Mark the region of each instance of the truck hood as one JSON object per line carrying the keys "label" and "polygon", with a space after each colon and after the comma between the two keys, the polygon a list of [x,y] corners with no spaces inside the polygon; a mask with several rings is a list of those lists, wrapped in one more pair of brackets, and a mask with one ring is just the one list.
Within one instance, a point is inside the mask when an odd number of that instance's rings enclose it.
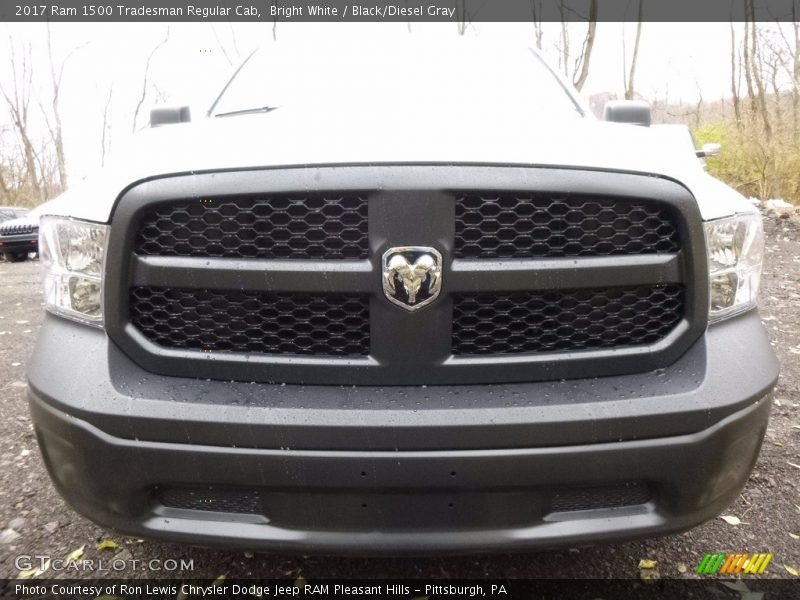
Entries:
{"label": "truck hood", "polygon": [[693,193],[706,220],[753,209],[743,196],[706,174],[683,135],[675,135],[675,128],[643,127],[609,123],[583,117],[552,123],[536,117],[512,120],[506,115],[490,113],[467,116],[430,114],[421,109],[388,114],[376,109],[327,111],[280,108],[268,113],[212,118],[193,123],[158,127],[141,131],[104,169],[80,182],[48,205],[47,213],[107,223],[118,195],[137,181],[171,175],[205,171],[302,166],[393,164],[492,164],[608,170],[665,177],[679,181]]}

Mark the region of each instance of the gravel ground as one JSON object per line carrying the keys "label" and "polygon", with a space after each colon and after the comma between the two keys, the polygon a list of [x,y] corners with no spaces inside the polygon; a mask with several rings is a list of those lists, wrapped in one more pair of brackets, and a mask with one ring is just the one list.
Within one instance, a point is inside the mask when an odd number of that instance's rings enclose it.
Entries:
{"label": "gravel ground", "polygon": [[[693,569],[708,550],[770,551],[776,555],[765,576],[792,577],[785,568],[800,569],[800,525],[800,470],[789,463],[800,464],[800,218],[767,220],[767,260],[762,296],[762,315],[782,364],[782,374],[776,392],[772,417],[762,452],[748,485],[726,514],[738,517],[743,523],[734,526],[718,518],[684,534],[629,543],[532,554],[432,558],[374,559],[281,556],[206,549],[129,539],[99,527],[72,512],[54,490],[46,474],[36,444],[25,398],[24,372],[42,316],[38,263],[0,264],[0,527],[0,578],[17,576],[13,558],[21,554],[46,554],[59,559],[85,545],[84,559],[192,559],[194,570],[172,573],[184,577],[274,577],[287,578],[378,577],[421,578],[425,577],[498,578],[548,577],[581,578],[640,577],[639,559],[656,559],[661,578],[693,577]],[[42,577],[109,576],[109,572],[50,572]],[[167,573],[142,570],[115,574],[131,577],[159,577]],[[98,551],[95,544],[102,539],[115,539],[120,548]]]}

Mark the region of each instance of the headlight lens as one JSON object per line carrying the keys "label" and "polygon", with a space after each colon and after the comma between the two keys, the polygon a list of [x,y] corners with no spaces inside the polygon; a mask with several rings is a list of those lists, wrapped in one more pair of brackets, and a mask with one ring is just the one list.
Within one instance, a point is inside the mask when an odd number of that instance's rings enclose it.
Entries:
{"label": "headlight lens", "polygon": [[46,308],[54,313],[86,323],[98,326],[103,325],[102,279],[108,226],[82,221],[52,217],[43,217],[40,223],[40,238],[39,243],[40,259],[44,269],[44,291]]}
{"label": "headlight lens", "polygon": [[761,217],[756,212],[711,221],[704,223],[708,256],[710,289],[710,321],[718,320],[749,309],[756,305],[760,281],[764,251],[764,238]]}

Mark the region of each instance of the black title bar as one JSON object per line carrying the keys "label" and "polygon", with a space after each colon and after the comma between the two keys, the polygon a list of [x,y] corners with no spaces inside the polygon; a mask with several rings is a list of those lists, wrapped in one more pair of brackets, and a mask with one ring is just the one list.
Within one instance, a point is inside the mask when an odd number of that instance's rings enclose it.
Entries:
{"label": "black title bar", "polygon": [[221,577],[215,580],[139,579],[54,579],[0,580],[0,597],[16,600],[98,600],[102,598],[117,598],[129,600],[173,600],[177,598],[217,600],[416,600],[423,598],[431,600],[579,600],[610,598],[617,600],[674,600],[678,599],[711,600],[742,598],[746,595],[771,600],[798,598],[800,580],[744,578],[737,580],[725,580],[714,577],[695,579],[651,579],[644,581],[636,579],[596,580],[567,579],[513,580],[504,579],[484,580],[325,580],[311,579],[287,580],[227,579]]}
{"label": "black title bar", "polygon": [[[144,0],[109,0],[105,3],[68,0],[1,0],[0,5],[0,21],[9,22],[255,22],[492,22],[537,22],[587,21],[595,11],[597,21],[637,21],[639,13],[639,1],[633,0],[366,0],[362,2],[348,0],[320,0],[316,1],[282,0],[219,1],[195,0],[187,2],[170,0],[155,3]],[[772,21],[792,22],[800,19],[800,3],[795,0],[658,0],[643,0],[643,21],[654,22],[679,21],[683,22]]]}

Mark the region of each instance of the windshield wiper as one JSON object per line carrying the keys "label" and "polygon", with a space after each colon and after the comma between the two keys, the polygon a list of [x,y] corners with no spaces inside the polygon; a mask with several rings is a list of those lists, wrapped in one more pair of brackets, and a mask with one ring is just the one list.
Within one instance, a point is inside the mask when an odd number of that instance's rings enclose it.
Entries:
{"label": "windshield wiper", "polygon": [[258,107],[243,109],[227,112],[221,113],[217,113],[214,117],[222,117],[235,116],[247,114],[262,113],[268,113],[280,107],[270,106],[264,106],[262,107]]}

